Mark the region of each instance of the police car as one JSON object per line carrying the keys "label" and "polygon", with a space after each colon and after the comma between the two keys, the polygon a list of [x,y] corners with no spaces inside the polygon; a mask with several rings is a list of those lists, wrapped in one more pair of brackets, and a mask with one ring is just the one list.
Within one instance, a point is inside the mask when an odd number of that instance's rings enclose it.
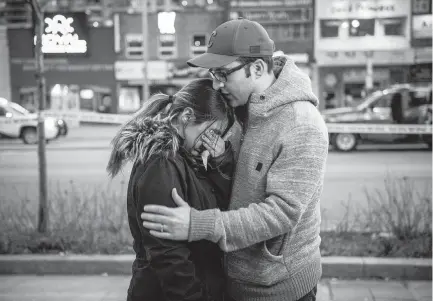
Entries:
{"label": "police car", "polygon": [[[3,98],[0,98],[0,138],[17,139],[21,139],[26,144],[35,144],[38,142],[37,127],[37,114],[30,112],[18,104],[7,100]],[[67,135],[67,125],[63,120],[51,117],[46,117],[44,122],[45,132],[45,137],[47,141],[55,139],[62,135]]]}
{"label": "police car", "polygon": [[330,143],[336,150],[346,152],[356,149],[357,145],[361,143],[368,144],[377,143],[384,144],[388,143],[392,144],[405,143],[424,143],[430,150],[432,146],[432,89],[431,85],[423,86],[408,84],[400,84],[392,86],[387,89],[375,92],[366,97],[363,102],[355,107],[346,107],[326,110],[322,111],[322,116],[327,124],[330,135]]}

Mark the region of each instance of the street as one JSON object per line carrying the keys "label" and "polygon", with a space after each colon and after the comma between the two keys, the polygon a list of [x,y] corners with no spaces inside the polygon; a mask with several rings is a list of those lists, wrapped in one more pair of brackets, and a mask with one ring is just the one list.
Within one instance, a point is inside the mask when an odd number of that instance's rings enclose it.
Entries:
{"label": "street", "polygon": [[[367,148],[351,153],[341,153],[330,151],[328,157],[323,194],[321,199],[322,215],[322,228],[327,229],[335,226],[348,217],[347,204],[352,211],[354,207],[364,207],[367,203],[365,189],[373,193],[375,189],[384,191],[385,179],[390,176],[394,178],[406,177],[413,182],[415,188],[422,194],[431,195],[432,171],[432,153],[421,149],[400,150],[396,149],[380,150]],[[99,189],[118,191],[126,186],[131,166],[127,165],[119,176],[112,180],[108,176],[105,169],[110,153],[108,137],[113,136],[115,127],[98,136],[77,140],[73,133],[68,137],[61,140],[50,142],[47,147],[47,170],[50,190],[68,187],[73,183],[76,188],[84,192]],[[0,149],[0,187],[2,202],[11,201],[17,198],[26,198],[37,203],[38,187],[38,173],[37,148],[19,143],[2,141]]]}
{"label": "street", "polygon": [[[26,276],[0,276],[0,300],[5,301],[55,301],[59,300],[102,301],[114,301],[125,300],[130,278],[129,276],[109,276],[105,275],[95,276]],[[322,279],[318,285],[317,301],[362,301],[385,300],[420,301],[432,300],[431,281],[394,281],[372,280],[352,280]]]}

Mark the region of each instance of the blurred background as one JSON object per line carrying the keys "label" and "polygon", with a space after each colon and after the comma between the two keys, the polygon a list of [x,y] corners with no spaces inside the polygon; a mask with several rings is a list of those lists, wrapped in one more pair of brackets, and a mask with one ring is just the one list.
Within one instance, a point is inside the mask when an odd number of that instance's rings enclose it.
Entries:
{"label": "blurred background", "polygon": [[[40,0],[41,7],[50,21],[57,14],[66,20],[71,18],[76,41],[65,54],[54,44],[44,46],[47,93],[47,109],[74,111],[92,111],[104,113],[128,113],[136,111],[143,100],[143,66],[147,64],[148,95],[160,91],[172,94],[181,86],[195,78],[208,76],[207,71],[186,66],[187,60],[206,51],[206,45],[211,32],[222,22],[239,17],[243,17],[262,23],[276,44],[276,54],[284,53],[290,55],[299,67],[310,76],[314,90],[321,100],[320,110],[356,105],[372,90],[384,89],[396,83],[432,83],[432,6],[430,0],[215,0],[147,0],[147,19],[143,21],[142,0]],[[0,96],[18,103],[27,109],[34,110],[37,102],[37,91],[35,80],[33,17],[31,7],[25,0],[0,0]],[[45,34],[60,36],[67,23],[57,18],[58,27],[50,27],[50,22],[45,22]],[[143,30],[147,30],[147,40],[143,41]],[[143,56],[143,46],[147,48],[147,55]]]}
{"label": "blurred background", "polygon": [[[379,254],[384,250],[400,256],[431,256],[432,138],[431,132],[432,116],[432,0],[109,0],[37,0],[44,14],[43,46],[46,88],[46,113],[52,112],[53,119],[46,119],[46,175],[48,179],[48,192],[46,197],[41,194],[39,171],[44,155],[37,154],[36,115],[39,94],[35,56],[35,16],[29,3],[24,0],[0,0],[0,139],[0,148],[0,228],[5,229],[4,251],[0,242],[0,252],[20,252],[26,248],[26,243],[17,246],[21,233],[33,233],[38,219],[38,199],[48,199],[50,218],[49,229],[63,241],[74,233],[87,233],[83,243],[71,239],[71,246],[77,246],[79,252],[87,252],[95,246],[98,252],[115,252],[106,237],[111,237],[115,246],[129,246],[130,238],[124,212],[124,195],[129,175],[130,165],[114,180],[109,179],[105,170],[110,151],[110,141],[123,121],[140,108],[149,96],[157,92],[172,94],[193,79],[209,76],[208,71],[187,66],[186,61],[204,52],[211,33],[219,24],[241,16],[261,23],[276,43],[276,55],[287,54],[310,78],[330,134],[330,147],[322,199],[322,229],[381,231],[395,235],[407,245],[407,237],[414,238],[412,231],[423,234],[417,237],[428,245],[413,241],[410,250],[381,248],[371,253],[369,240],[361,253],[348,252],[352,254]],[[358,245],[346,242],[338,244],[342,249]],[[96,244],[95,232],[100,239]]]}

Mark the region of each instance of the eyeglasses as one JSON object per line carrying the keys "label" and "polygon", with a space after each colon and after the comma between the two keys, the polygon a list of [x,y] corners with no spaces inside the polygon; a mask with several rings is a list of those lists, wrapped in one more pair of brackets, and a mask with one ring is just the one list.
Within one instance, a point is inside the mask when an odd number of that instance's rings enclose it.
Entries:
{"label": "eyeglasses", "polygon": [[217,80],[222,83],[228,82],[227,81],[227,76],[237,71],[250,64],[250,62],[248,62],[235,67],[230,69],[225,69],[227,70],[221,69],[217,70],[209,69],[209,71],[213,78]]}

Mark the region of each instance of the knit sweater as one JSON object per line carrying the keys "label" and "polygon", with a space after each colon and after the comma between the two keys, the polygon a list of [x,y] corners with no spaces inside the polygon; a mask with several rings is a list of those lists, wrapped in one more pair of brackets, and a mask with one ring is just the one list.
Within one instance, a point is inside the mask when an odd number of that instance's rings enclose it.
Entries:
{"label": "knit sweater", "polygon": [[217,209],[199,211],[192,208],[189,241],[205,239],[218,243],[221,249],[227,252],[225,261],[229,294],[237,301],[292,301],[300,299],[316,286],[321,276],[320,235],[320,198],[322,191],[328,148],[328,135],[326,126],[317,108],[318,100],[312,91],[310,79],[287,57],[279,57],[275,61],[277,80],[261,94],[252,94],[248,106],[247,119],[244,125],[244,137],[240,148],[231,197],[229,211],[223,212]]}

